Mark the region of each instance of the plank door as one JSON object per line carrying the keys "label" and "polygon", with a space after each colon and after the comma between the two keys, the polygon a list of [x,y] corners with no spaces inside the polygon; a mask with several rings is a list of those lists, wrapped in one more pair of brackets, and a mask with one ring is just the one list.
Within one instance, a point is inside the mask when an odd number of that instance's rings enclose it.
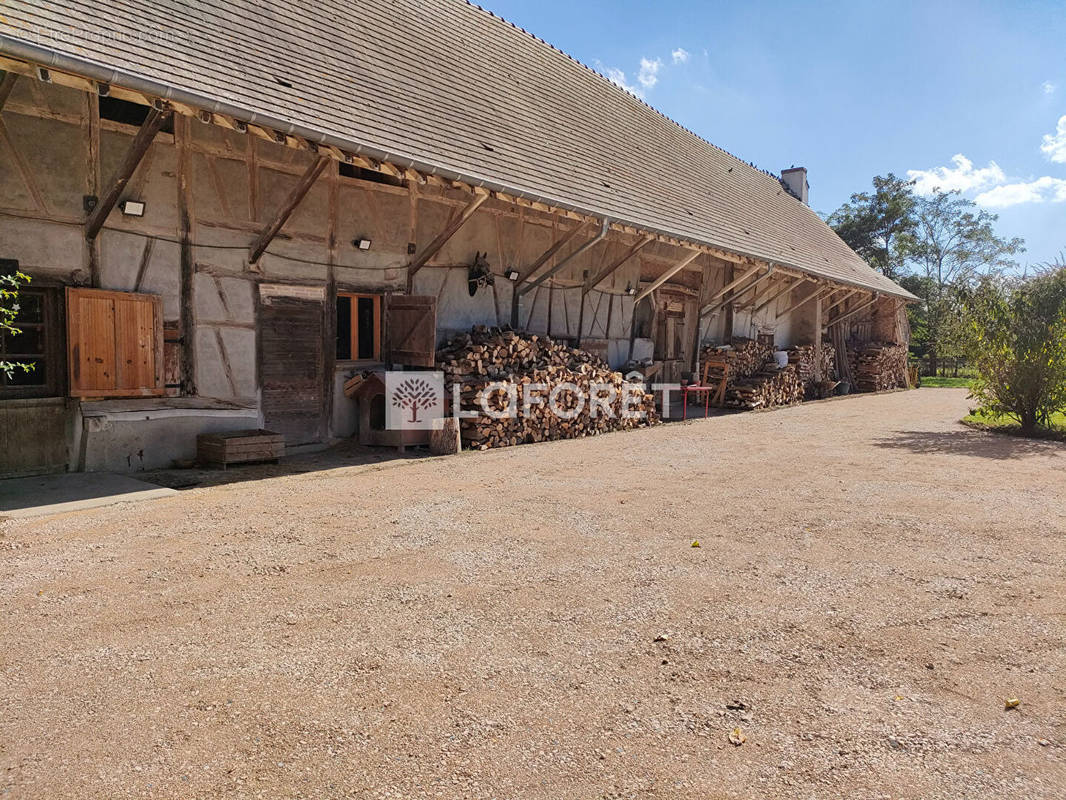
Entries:
{"label": "plank door", "polygon": [[389,295],[387,305],[387,337],[389,344],[389,359],[394,365],[431,367],[435,366],[436,318],[436,296]]}
{"label": "plank door", "polygon": [[259,335],[259,371],[262,394],[262,407],[265,428],[283,435],[288,446],[319,442],[324,438],[325,420],[324,384],[325,366],[324,340],[325,330],[325,291],[317,287],[299,287],[264,284],[260,286]]}

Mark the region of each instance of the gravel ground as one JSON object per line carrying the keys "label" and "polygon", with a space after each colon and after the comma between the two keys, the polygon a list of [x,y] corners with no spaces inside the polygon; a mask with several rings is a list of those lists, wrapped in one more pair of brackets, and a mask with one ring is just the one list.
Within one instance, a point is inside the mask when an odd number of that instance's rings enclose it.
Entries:
{"label": "gravel ground", "polygon": [[[345,467],[185,491],[179,497],[0,525],[0,797],[533,798],[1062,798],[1066,793],[1066,445],[983,434],[955,423],[966,410],[965,390],[925,389],[684,423],[602,437],[457,456]],[[737,747],[726,738],[737,727],[747,739]]]}

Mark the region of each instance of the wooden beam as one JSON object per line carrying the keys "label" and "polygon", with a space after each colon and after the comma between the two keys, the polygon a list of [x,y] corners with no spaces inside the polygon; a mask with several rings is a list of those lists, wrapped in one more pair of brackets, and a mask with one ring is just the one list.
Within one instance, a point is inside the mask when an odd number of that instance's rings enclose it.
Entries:
{"label": "wooden beam", "polygon": [[880,295],[875,292],[870,299],[856,308],[839,315],[834,319],[826,323],[825,327],[830,327],[835,325],[865,309],[872,305],[880,299]]}
{"label": "wooden beam", "polygon": [[324,169],[331,160],[329,156],[319,156],[307,169],[282,205],[275,213],[273,218],[257,237],[249,249],[249,264],[255,264],[263,254],[270,243],[280,231],[293,212],[306,195]]}
{"label": "wooden beam", "polygon": [[[709,304],[700,311],[700,317],[716,313],[725,306],[733,303],[762,281],[769,277],[773,271],[773,265],[769,265],[761,276],[757,276],[754,281],[751,281],[741,289],[725,297],[722,297],[729,290],[725,286],[715,297],[721,297],[718,302]],[[763,267],[754,267],[729,285],[730,289],[743,281],[746,276],[750,276],[753,271],[759,271]]]}
{"label": "wooden beam", "polygon": [[515,295],[523,295],[535,288],[560,271],[582,254],[606,237],[610,226],[609,220],[605,218],[602,223],[601,230],[599,234],[583,244],[577,249],[550,269],[543,273],[533,281],[515,287]]}
{"label": "wooden beam", "polygon": [[822,331],[823,309],[822,297],[819,297],[815,303],[814,340],[813,344],[814,350],[814,378],[816,382],[822,382],[825,378],[823,371],[823,352]]}
{"label": "wooden beam", "polygon": [[609,266],[600,271],[599,273],[585,283],[582,290],[582,295],[586,294],[597,286],[616,271],[631,258],[655,239],[654,235],[649,234],[645,236],[636,243],[619,259]]}
{"label": "wooden beam", "polygon": [[816,286],[814,290],[807,296],[776,315],[776,319],[786,316],[795,310],[805,305],[816,297],[819,297],[832,292],[832,289]]}
{"label": "wooden beam", "polygon": [[757,277],[757,278],[741,290],[736,293],[727,301],[732,303],[737,304],[736,308],[743,308],[749,305],[753,305],[757,300],[758,294],[752,297],[750,301],[745,302],[742,306],[738,302],[761,283],[771,277],[771,271]]}
{"label": "wooden beam", "polygon": [[827,315],[834,309],[856,293],[860,291],[858,288],[854,288],[845,292],[845,294],[835,300],[830,305],[823,307],[823,313]]}
{"label": "wooden beam", "polygon": [[680,272],[703,253],[699,250],[695,250],[685,257],[681,262],[670,268],[656,279],[652,284],[638,293],[634,299],[634,305],[649,295],[676,274]]}
{"label": "wooden beam", "polygon": [[0,79],[0,110],[1,112],[10,95],[19,76],[16,72],[4,72],[2,79]]}
{"label": "wooden beam", "polygon": [[536,259],[519,279],[517,283],[522,283],[530,278],[546,263],[553,257],[582,231],[588,226],[589,222],[585,221],[577,225],[566,233],[546,250]]}
{"label": "wooden beam", "polygon": [[809,279],[800,278],[802,279],[786,279],[785,285],[775,292],[768,298],[753,309],[752,314],[757,314],[774,302],[784,294],[797,288]]}
{"label": "wooden beam", "polygon": [[486,194],[477,194],[471,202],[466,205],[458,217],[446,226],[444,230],[408,264],[408,279],[409,285],[411,279],[433,256],[437,254],[450,239],[490,197]]}
{"label": "wooden beam", "polygon": [[111,186],[106,195],[100,199],[86,221],[85,236],[90,242],[95,239],[152,142],[157,132],[172,115],[171,110],[162,110],[152,107],[130,145],[111,182]]}
{"label": "wooden beam", "polygon": [[707,303],[701,310],[699,316],[702,318],[712,311],[717,309],[713,305],[715,301],[742,283],[746,281],[757,272],[764,269],[762,266],[756,265],[747,270],[739,277],[728,283],[712,296]]}

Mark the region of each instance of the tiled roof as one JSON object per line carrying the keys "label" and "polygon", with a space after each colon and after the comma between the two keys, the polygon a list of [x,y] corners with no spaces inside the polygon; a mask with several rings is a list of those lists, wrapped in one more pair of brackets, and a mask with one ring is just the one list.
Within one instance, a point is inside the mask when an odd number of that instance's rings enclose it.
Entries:
{"label": "tiled roof", "polygon": [[321,135],[323,140],[391,160],[640,227],[789,266],[820,276],[904,297],[910,294],[869,267],[813,211],[790,195],[776,179],[699,138],[594,71],[514,25],[462,0],[106,0],[6,0],[0,18],[0,52],[53,64],[77,66],[81,74],[122,85],[139,82],[156,87],[155,94],[195,98],[208,110],[237,109],[248,122],[281,123]]}

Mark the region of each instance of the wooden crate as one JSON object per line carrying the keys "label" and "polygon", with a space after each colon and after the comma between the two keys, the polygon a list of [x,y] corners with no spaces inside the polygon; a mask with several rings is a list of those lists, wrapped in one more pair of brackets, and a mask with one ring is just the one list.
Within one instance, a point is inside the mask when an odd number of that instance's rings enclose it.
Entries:
{"label": "wooden crate", "polygon": [[265,430],[242,430],[222,433],[200,434],[197,438],[197,450],[198,462],[202,464],[225,467],[230,464],[270,461],[276,462],[284,455],[285,447],[284,435]]}

